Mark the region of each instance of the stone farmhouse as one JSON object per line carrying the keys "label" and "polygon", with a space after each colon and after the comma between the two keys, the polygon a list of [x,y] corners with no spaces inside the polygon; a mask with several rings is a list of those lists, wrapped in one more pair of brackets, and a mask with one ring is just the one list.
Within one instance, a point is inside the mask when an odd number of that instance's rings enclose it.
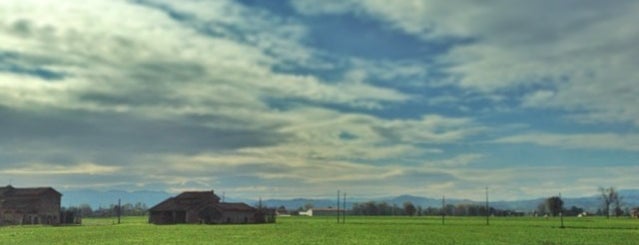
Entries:
{"label": "stone farmhouse", "polygon": [[274,210],[266,209],[258,209],[250,206],[244,203],[228,203],[220,202],[220,198],[211,191],[191,191],[182,193],[177,196],[169,198],[149,209],[149,223],[158,224],[250,224],[275,222]]}
{"label": "stone farmhouse", "polygon": [[50,187],[28,188],[17,188],[10,185],[4,187],[0,187],[0,225],[14,225],[37,224],[46,224],[55,225],[60,224],[61,220],[60,205],[62,194]]}

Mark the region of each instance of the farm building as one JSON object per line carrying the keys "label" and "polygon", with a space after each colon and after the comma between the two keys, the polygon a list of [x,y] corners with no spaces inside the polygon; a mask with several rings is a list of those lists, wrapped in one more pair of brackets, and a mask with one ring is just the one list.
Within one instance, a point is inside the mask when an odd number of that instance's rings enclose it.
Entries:
{"label": "farm building", "polygon": [[17,188],[10,185],[4,187],[0,187],[0,225],[38,224],[60,224],[60,206],[62,194],[50,187],[30,188]]}
{"label": "farm building", "polygon": [[220,198],[211,191],[195,191],[191,192],[184,192],[174,197],[169,198],[149,209],[149,223],[158,224],[179,224],[186,223],[195,224],[199,223],[204,224],[233,224],[274,222],[274,216],[270,210],[260,209],[259,210],[244,203],[221,203]]}
{"label": "farm building", "polygon": [[[313,208],[306,210],[308,211],[299,212],[299,215],[310,216],[336,216],[338,212],[337,208],[328,207],[330,208]],[[346,211],[340,208],[339,213],[342,214],[347,213],[350,211]]]}

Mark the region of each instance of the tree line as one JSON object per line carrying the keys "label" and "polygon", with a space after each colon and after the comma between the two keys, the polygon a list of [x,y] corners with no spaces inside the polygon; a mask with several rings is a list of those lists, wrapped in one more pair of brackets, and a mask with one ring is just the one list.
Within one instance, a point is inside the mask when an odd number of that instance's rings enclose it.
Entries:
{"label": "tree line", "polygon": [[407,216],[431,216],[442,215],[465,216],[484,216],[488,215],[501,216],[522,216],[524,213],[511,210],[504,210],[491,207],[486,208],[486,205],[470,204],[448,204],[443,207],[428,207],[424,208],[411,202],[406,202],[401,206],[394,204],[390,204],[386,202],[381,202],[370,201],[362,203],[354,203],[349,214],[355,215],[376,216],[404,215]]}
{"label": "tree line", "polygon": [[[465,216],[484,216],[488,215],[497,216],[522,216],[527,213],[504,209],[504,210],[473,203],[467,204],[448,204],[443,207],[425,207],[417,206],[410,202],[406,202],[401,206],[384,202],[369,201],[361,203],[354,203],[352,209],[349,213],[353,215],[381,216],[388,215],[397,215],[418,216],[422,215],[435,216],[442,215]],[[624,207],[623,198],[614,187],[603,188],[599,186],[599,198],[601,202],[601,208],[594,214],[609,217],[613,216],[617,217],[625,215],[629,215],[635,217],[639,217],[639,207]],[[559,196],[550,196],[538,204],[537,209],[528,214],[539,216],[578,216],[587,215],[584,209],[573,205],[568,208],[564,207],[564,200]]]}
{"label": "tree line", "polygon": [[[601,202],[601,206],[595,214],[609,218],[613,216],[617,217],[626,215],[635,216],[633,217],[639,216],[639,207],[630,208],[626,207],[624,211],[623,198],[614,187],[602,188],[604,187],[598,187],[599,194],[599,198]],[[570,216],[585,215],[586,213],[584,209],[574,206],[568,209],[563,206],[564,203],[560,196],[552,196],[539,203],[535,211],[534,215],[541,215],[556,216],[563,215]]]}

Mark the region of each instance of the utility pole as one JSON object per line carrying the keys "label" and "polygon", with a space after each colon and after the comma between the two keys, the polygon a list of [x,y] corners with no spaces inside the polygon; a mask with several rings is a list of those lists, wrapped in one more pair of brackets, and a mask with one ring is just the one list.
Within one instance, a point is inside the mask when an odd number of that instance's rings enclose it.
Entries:
{"label": "utility pole", "polygon": [[[565,228],[563,218],[563,205],[560,205],[560,211],[559,209],[560,221],[561,223],[560,228]],[[561,193],[559,193],[559,201],[562,202],[564,201],[561,198]]]}
{"label": "utility pole", "polygon": [[337,208],[337,222],[339,225],[340,221],[340,192],[341,191],[337,190],[337,206],[336,204]]}
{"label": "utility pole", "polygon": [[117,220],[118,224],[121,224],[121,199],[118,199],[118,203],[116,212],[117,216]]}
{"label": "utility pole", "polygon": [[445,195],[443,195],[442,198],[442,206],[441,210],[442,214],[442,225],[446,224],[445,223],[446,210],[445,207]]}
{"label": "utility pole", "polygon": [[489,225],[489,218],[490,214],[489,201],[488,191],[488,187],[486,185],[485,189],[486,203],[485,202],[486,214],[486,225]]}
{"label": "utility pole", "polygon": [[342,223],[345,224],[346,210],[346,192],[344,192],[343,195],[343,208]]}

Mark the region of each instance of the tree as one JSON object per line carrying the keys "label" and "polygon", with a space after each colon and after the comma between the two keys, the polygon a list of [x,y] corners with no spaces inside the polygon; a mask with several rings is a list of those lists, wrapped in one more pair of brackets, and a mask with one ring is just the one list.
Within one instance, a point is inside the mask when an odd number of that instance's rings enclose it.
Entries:
{"label": "tree", "polygon": [[283,205],[282,205],[278,207],[276,211],[277,211],[278,214],[288,214],[288,212],[285,206]]}
{"label": "tree", "polygon": [[604,188],[599,186],[599,190],[601,194],[600,198],[602,201],[602,211],[604,215],[608,218],[610,218],[610,214],[611,210],[610,209],[611,205],[614,205],[615,210],[614,208],[615,214],[617,216],[621,214],[617,211],[621,211],[621,202],[622,198],[619,194],[615,189],[614,187]]}
{"label": "tree", "polygon": [[584,213],[584,209],[573,205],[570,209],[566,210],[566,211],[565,215],[570,216],[577,216],[583,213]]}
{"label": "tree", "polygon": [[449,215],[452,216],[456,215],[454,211],[455,211],[455,206],[452,204],[446,204],[446,205],[443,210],[444,214],[444,215],[449,216]]}
{"label": "tree", "polygon": [[618,192],[617,191],[613,197],[613,201],[612,204],[614,208],[613,211],[614,215],[617,217],[621,216],[625,213],[624,212],[622,208],[622,203],[623,197],[618,194]]}
{"label": "tree", "polygon": [[410,216],[414,216],[417,210],[413,203],[409,201],[403,203],[404,212],[408,215]]}
{"label": "tree", "polygon": [[93,211],[90,205],[83,203],[85,204],[80,204],[78,208],[77,209],[79,210],[80,214],[80,216],[91,216],[93,215]]}
{"label": "tree", "polygon": [[305,204],[304,205],[304,209],[307,210],[312,209],[314,207],[313,203],[309,202]]}
{"label": "tree", "polygon": [[563,209],[563,201],[560,197],[556,196],[554,196],[546,199],[545,202],[547,209],[550,212],[552,216],[556,216],[560,214],[558,213],[561,213]]}

